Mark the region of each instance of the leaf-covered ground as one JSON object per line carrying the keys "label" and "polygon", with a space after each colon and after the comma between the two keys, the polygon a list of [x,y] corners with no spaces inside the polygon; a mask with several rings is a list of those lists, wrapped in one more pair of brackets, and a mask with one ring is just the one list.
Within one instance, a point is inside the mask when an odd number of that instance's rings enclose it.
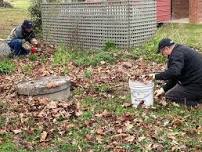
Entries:
{"label": "leaf-covered ground", "polygon": [[[134,56],[129,51],[118,51],[84,52],[61,48],[57,49],[52,45],[43,44],[42,54],[32,55],[27,58],[19,58],[9,61],[13,70],[4,69],[4,72],[11,72],[8,74],[0,74],[0,152],[27,151],[55,151],[62,152],[71,151],[112,151],[116,152],[135,151],[202,151],[202,111],[201,107],[193,108],[188,108],[181,105],[166,103],[162,98],[155,101],[154,107],[149,109],[139,108],[136,109],[131,106],[130,93],[128,86],[128,77],[131,75],[139,75],[163,70],[164,66],[151,62],[146,61],[140,58],[136,60]],[[45,99],[37,99],[30,97],[24,97],[16,95],[15,86],[20,80],[33,79],[49,75],[63,75],[70,76],[72,81],[72,89],[73,95],[68,101],[52,102]]]}

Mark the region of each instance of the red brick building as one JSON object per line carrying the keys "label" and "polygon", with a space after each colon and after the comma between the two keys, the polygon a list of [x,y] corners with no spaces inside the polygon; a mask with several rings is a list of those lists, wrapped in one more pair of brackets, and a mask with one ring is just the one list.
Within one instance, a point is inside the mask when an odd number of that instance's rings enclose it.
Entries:
{"label": "red brick building", "polygon": [[[157,21],[160,22],[167,22],[171,20],[182,19],[186,19],[190,21],[192,23],[202,23],[202,0],[156,0],[157,2]],[[83,1],[90,2],[96,2],[107,1],[111,1],[109,0],[85,0]]]}
{"label": "red brick building", "polygon": [[189,18],[189,21],[192,23],[202,23],[202,0],[172,0],[172,6],[171,4],[172,10],[171,8],[172,19],[178,19],[185,18]]}

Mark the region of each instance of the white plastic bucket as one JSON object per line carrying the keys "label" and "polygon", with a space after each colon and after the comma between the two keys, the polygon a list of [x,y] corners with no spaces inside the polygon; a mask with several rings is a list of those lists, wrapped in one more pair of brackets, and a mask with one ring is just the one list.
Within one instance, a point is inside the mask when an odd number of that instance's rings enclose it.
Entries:
{"label": "white plastic bucket", "polygon": [[133,106],[137,108],[140,104],[144,104],[144,106],[149,107],[153,105],[154,101],[154,83],[152,81],[146,84],[143,83],[138,81],[129,80],[129,85],[131,92],[131,98]]}

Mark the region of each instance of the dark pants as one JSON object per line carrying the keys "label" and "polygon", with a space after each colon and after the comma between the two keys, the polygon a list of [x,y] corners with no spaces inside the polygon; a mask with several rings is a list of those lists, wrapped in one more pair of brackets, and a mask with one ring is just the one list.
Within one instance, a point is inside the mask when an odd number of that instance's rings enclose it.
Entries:
{"label": "dark pants", "polygon": [[14,40],[10,40],[12,41],[7,44],[10,46],[11,50],[15,56],[23,55],[27,55],[28,53],[28,51],[23,48],[22,45],[22,39],[12,39]]}
{"label": "dark pants", "polygon": [[182,86],[178,84],[176,86],[171,89],[167,92],[166,93],[166,99],[170,101],[173,101],[179,103],[184,104],[188,106],[196,106],[201,103],[200,100],[201,102],[202,96],[202,87],[201,90],[197,89],[193,88],[195,87],[186,86]]}

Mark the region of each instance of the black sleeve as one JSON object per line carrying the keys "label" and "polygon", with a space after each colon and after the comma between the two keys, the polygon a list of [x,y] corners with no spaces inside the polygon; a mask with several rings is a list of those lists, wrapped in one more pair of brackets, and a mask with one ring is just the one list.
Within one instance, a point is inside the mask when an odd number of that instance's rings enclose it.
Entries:
{"label": "black sleeve", "polygon": [[169,60],[170,60],[169,66],[167,70],[161,73],[155,75],[155,79],[158,80],[169,80],[174,79],[178,76],[181,75],[181,70],[183,69],[184,65],[184,56],[182,52],[180,51],[175,51],[173,55],[172,53],[172,55]]}
{"label": "black sleeve", "polygon": [[177,80],[175,79],[170,79],[172,80],[168,80],[167,82],[163,87],[164,91],[166,92],[172,88],[177,84]]}
{"label": "black sleeve", "polygon": [[29,42],[30,44],[31,42],[31,40],[36,37],[35,36],[34,32],[31,32],[28,37],[25,38],[25,40]]}

